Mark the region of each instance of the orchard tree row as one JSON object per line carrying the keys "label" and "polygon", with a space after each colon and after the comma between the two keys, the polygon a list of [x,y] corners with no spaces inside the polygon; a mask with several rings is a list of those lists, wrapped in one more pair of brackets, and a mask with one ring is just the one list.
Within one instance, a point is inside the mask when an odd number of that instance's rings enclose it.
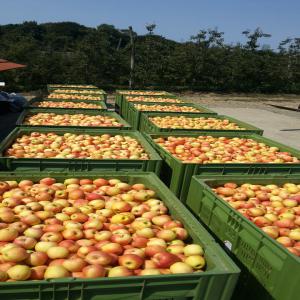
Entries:
{"label": "orchard tree row", "polygon": [[0,80],[6,80],[9,84],[9,88],[21,91],[38,89],[49,83],[86,83],[98,85],[107,89],[128,86],[130,73],[132,74],[133,88],[144,88],[149,87],[170,90],[181,90],[188,89],[193,90],[234,92],[300,93],[300,38],[287,39],[281,42],[276,50],[263,45],[261,38],[271,37],[258,28],[252,31],[246,30],[240,34],[246,37],[246,44],[224,44],[224,33],[214,29],[201,30],[193,36],[186,42],[178,42],[153,34],[154,26],[147,26],[148,34],[144,35],[138,35],[133,32],[134,50],[134,71],[130,72],[130,64],[132,49],[130,39],[129,30],[118,30],[114,26],[103,24],[94,29],[70,22],[38,24],[34,22],[25,22],[21,24],[0,26],[0,58],[10,59],[29,66],[21,70],[5,72],[0,75]]}

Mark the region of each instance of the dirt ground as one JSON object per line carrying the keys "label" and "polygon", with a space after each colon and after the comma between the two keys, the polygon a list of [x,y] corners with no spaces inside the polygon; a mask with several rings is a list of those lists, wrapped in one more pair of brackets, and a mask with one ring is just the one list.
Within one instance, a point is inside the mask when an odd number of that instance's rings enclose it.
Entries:
{"label": "dirt ground", "polygon": [[297,109],[300,104],[300,96],[294,95],[270,95],[272,96],[260,95],[224,94],[224,95],[209,93],[186,93],[177,95],[180,97],[205,106],[215,111],[219,114],[227,115],[251,124],[264,130],[264,136],[286,145],[300,149],[300,112],[286,110],[277,108],[271,105],[276,105],[288,107]]}

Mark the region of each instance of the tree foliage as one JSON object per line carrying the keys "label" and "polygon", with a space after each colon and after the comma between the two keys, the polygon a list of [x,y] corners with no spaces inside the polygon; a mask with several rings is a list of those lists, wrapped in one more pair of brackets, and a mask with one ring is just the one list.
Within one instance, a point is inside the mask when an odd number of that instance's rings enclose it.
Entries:
{"label": "tree foliage", "polygon": [[[150,34],[140,35],[134,33],[135,49],[134,88],[140,88],[189,89],[211,91],[264,92],[277,92],[300,93],[300,38],[288,38],[280,43],[275,51],[266,46],[261,44],[261,39],[269,38],[270,34],[265,33],[262,29],[246,30],[242,33],[246,38],[246,44],[229,45],[224,43],[224,33],[216,29],[203,29],[191,37],[189,41],[179,43],[154,34],[155,24],[150,24],[147,29]],[[127,29],[120,30],[111,25],[103,24],[94,29],[70,22],[37,24],[36,22],[25,22],[21,24],[12,24],[0,26],[0,57],[20,63],[26,64],[28,68],[0,73],[0,79],[7,81],[10,89],[20,90],[31,90],[43,87],[48,83],[90,83],[105,87],[127,86],[130,72],[130,56],[131,50],[129,33]]]}

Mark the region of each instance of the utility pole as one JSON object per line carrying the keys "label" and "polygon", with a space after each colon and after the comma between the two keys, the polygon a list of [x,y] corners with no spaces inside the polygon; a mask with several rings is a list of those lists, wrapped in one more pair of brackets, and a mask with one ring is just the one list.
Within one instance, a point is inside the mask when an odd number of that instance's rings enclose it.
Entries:
{"label": "utility pole", "polygon": [[129,84],[129,88],[132,89],[133,83],[134,72],[135,56],[135,39],[134,34],[132,28],[132,26],[129,26],[129,30],[130,42],[131,50],[130,67],[130,73]]}

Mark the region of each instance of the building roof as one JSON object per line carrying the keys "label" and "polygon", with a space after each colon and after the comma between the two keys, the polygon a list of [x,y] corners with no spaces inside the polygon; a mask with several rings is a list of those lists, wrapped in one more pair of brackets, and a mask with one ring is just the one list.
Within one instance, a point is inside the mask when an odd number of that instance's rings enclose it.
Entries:
{"label": "building roof", "polygon": [[27,66],[25,65],[19,64],[12,62],[2,59],[0,59],[0,72],[3,71],[9,70],[11,69],[22,68]]}

